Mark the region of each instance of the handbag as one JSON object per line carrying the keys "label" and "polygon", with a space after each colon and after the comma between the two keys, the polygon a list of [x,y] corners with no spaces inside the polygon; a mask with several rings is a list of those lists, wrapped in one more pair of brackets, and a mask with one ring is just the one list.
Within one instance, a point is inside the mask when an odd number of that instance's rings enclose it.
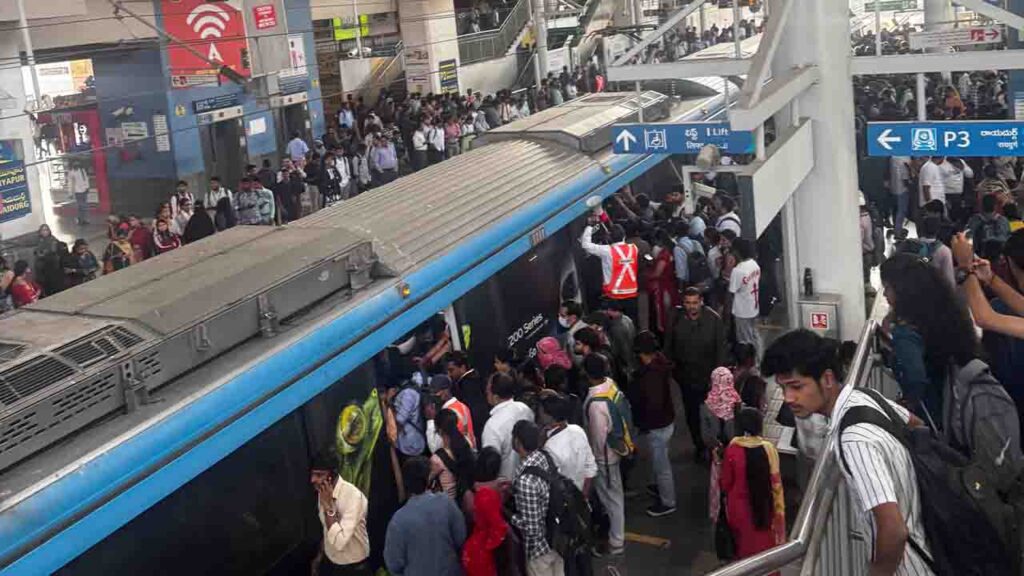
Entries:
{"label": "handbag", "polygon": [[715,548],[717,556],[721,561],[733,561],[736,557],[736,549],[735,538],[728,524],[726,514],[726,498],[724,492],[720,497],[720,506],[718,518],[715,527]]}

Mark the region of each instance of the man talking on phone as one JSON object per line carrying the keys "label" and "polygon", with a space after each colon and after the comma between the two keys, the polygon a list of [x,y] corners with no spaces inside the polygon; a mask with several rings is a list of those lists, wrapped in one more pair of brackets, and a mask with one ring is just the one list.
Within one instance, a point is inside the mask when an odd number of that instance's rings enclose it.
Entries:
{"label": "man talking on phone", "polygon": [[317,495],[319,519],[323,527],[323,540],[320,552],[314,560],[311,572],[313,576],[370,576],[372,572],[367,561],[370,549],[366,525],[367,499],[357,487],[339,476],[337,457],[329,446],[314,458],[311,468],[311,483]]}

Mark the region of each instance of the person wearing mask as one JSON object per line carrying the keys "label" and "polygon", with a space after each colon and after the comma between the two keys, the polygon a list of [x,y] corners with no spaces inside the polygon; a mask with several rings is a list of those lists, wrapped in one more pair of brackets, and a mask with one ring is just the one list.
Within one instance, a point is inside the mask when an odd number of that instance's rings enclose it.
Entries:
{"label": "person wearing mask", "polygon": [[634,347],[640,363],[634,374],[627,394],[633,411],[634,423],[647,442],[655,485],[648,485],[648,493],[656,498],[655,503],[646,509],[646,513],[653,518],[673,514],[676,509],[676,492],[669,454],[669,443],[674,433],[675,412],[672,397],[672,364],[662,352],[657,337],[651,332],[642,332],[636,336]]}
{"label": "person wearing mask", "polygon": [[464,545],[462,553],[462,564],[467,576],[497,576],[496,550],[505,542],[508,532],[508,526],[503,513],[503,498],[509,487],[508,481],[500,479],[501,455],[493,448],[483,448],[476,459],[473,487],[463,497],[463,512],[471,520],[472,530]]}
{"label": "person wearing mask", "polygon": [[968,221],[966,228],[969,237],[973,240],[975,249],[978,254],[987,254],[988,243],[1004,244],[1010,234],[1010,228],[1009,223],[1005,216],[997,212],[998,200],[994,194],[989,194],[981,199],[981,212],[973,215]]}
{"label": "person wearing mask", "polygon": [[233,204],[232,200],[225,197],[220,199],[216,207],[214,221],[215,226],[217,231],[222,231],[236,226],[238,222],[238,217]]}
{"label": "person wearing mask", "polygon": [[597,221],[595,216],[591,215],[581,237],[582,248],[589,254],[600,258],[602,265],[602,292],[604,297],[613,300],[617,300],[621,310],[633,319],[637,317],[638,268],[638,249],[636,245],[627,243],[625,239],[625,230],[619,225],[613,223],[609,229],[610,244],[595,244],[592,239]]}
{"label": "person wearing mask", "polygon": [[544,450],[550,455],[556,466],[559,473],[572,481],[585,496],[589,496],[593,480],[597,474],[597,465],[586,433],[579,425],[569,423],[575,406],[568,397],[552,391],[541,394],[538,423],[544,427]]}
{"label": "person wearing mask", "polygon": [[528,421],[518,421],[512,429],[512,443],[516,453],[523,462],[513,484],[512,490],[516,511],[510,522],[520,530],[524,540],[527,563],[527,575],[532,576],[562,576],[564,572],[564,560],[549,544],[547,513],[551,494],[549,481],[535,470],[539,470],[549,475],[557,472],[551,457],[541,449],[542,433],[535,423]]}
{"label": "person wearing mask", "polygon": [[887,319],[895,359],[894,372],[908,408],[936,430],[941,426],[943,394],[947,372],[951,361],[962,367],[978,355],[979,347],[973,325],[965,307],[955,294],[953,286],[933,267],[929,266],[914,255],[894,254],[881,266],[881,276],[885,297],[891,309],[890,315]]}
{"label": "person wearing mask", "polygon": [[[130,226],[126,223],[121,223],[115,228],[114,237],[108,245],[104,253],[103,259],[104,265],[104,274],[112,273],[134,264],[134,253],[128,238],[130,234]],[[184,213],[184,209],[188,207],[186,203],[179,214]]]}
{"label": "person wearing mask", "polygon": [[700,463],[706,456],[706,448],[701,431],[700,410],[708,393],[714,368],[725,365],[727,360],[726,332],[724,322],[718,314],[704,304],[703,296],[697,288],[689,287],[683,293],[683,313],[678,316],[669,342],[670,358],[674,364],[674,377],[680,388],[686,420],[695,449],[694,458]]}
{"label": "person wearing mask", "polygon": [[322,526],[323,536],[321,547],[315,562],[318,576],[372,576],[372,571],[367,561],[370,549],[367,525],[368,502],[366,496],[355,486],[340,476],[338,462],[333,447],[328,446],[314,458],[311,468],[310,481],[317,495],[319,520]]}
{"label": "person wearing mask", "polygon": [[154,255],[159,255],[175,249],[181,246],[181,240],[179,236],[172,231],[169,222],[163,219],[158,219],[154,225],[153,238],[152,246]]}
{"label": "person wearing mask", "polygon": [[202,204],[208,213],[211,220],[215,219],[216,213],[216,208],[221,198],[226,198],[230,201],[233,201],[233,195],[232,191],[222,185],[219,177],[215,176],[210,178],[209,189],[205,195]]}
{"label": "person wearing mask", "polygon": [[297,163],[304,161],[307,155],[310,151],[309,147],[303,139],[298,131],[294,131],[291,135],[291,139],[286,146],[286,151],[292,162]]}
{"label": "person wearing mask", "polygon": [[[857,423],[839,432],[833,450],[838,462],[845,453],[848,466],[840,466],[845,481],[853,496],[870,541],[866,543],[872,553],[867,573],[880,575],[907,574],[933,575],[928,560],[922,557],[928,550],[921,514],[922,504],[911,458],[906,448],[873,423]],[[864,406],[881,412],[881,406],[868,394],[852,386],[844,386],[837,343],[802,328],[780,336],[767,350],[761,365],[763,374],[774,378],[783,391],[784,401],[797,419],[808,419],[817,413],[838,424],[852,407]],[[922,426],[923,422],[898,403],[888,401],[889,407],[910,427]]]}
{"label": "person wearing mask", "polygon": [[430,461],[431,465],[430,484],[435,492],[443,492],[450,496],[457,504],[461,503],[463,495],[472,486],[475,464],[475,459],[472,448],[458,427],[458,417],[455,412],[449,409],[442,409],[437,414],[434,420],[442,445],[433,452]]}
{"label": "person wearing mask", "polygon": [[490,377],[487,388],[487,398],[492,408],[481,436],[481,446],[496,448],[502,456],[501,477],[514,480],[520,461],[512,445],[512,430],[516,423],[523,420],[534,421],[534,414],[527,405],[513,399],[517,388],[515,380],[510,376],[500,373],[495,373]]}
{"label": "person wearing mask", "polygon": [[72,250],[69,256],[64,263],[64,270],[67,286],[71,287],[79,285],[94,279],[99,269],[99,263],[96,257],[89,248],[88,242],[84,239],[79,238],[75,242]]}
{"label": "person wearing mask", "polygon": [[37,234],[37,243],[33,250],[34,258],[33,268],[35,272],[35,278],[42,287],[44,295],[49,296],[57,293],[64,289],[64,279],[61,268],[61,261],[63,254],[67,252],[67,245],[53,236],[49,225],[44,224],[39,227]]}
{"label": "person wearing mask", "polygon": [[726,496],[726,504],[728,524],[735,538],[737,559],[747,558],[781,544],[785,541],[785,506],[778,454],[773,443],[762,438],[763,422],[761,414],[755,408],[743,407],[736,416],[737,431],[741,434],[732,439],[724,452],[721,475],[721,487]]}
{"label": "person wearing mask", "polygon": [[[469,407],[453,395],[453,386],[451,378],[446,375],[436,375],[431,377],[429,384],[429,389],[441,410],[450,410],[457,416],[457,425],[460,432],[466,439],[471,448],[476,448],[476,435],[471,411]],[[442,443],[433,420],[427,420],[427,441],[430,450],[433,454]]]}
{"label": "person wearing mask", "polygon": [[582,362],[582,357],[578,357],[575,351],[576,347],[575,338],[576,333],[587,326],[582,319],[583,312],[582,307],[578,302],[571,300],[565,300],[561,305],[559,309],[558,324],[555,328],[556,337],[564,343],[564,347],[571,356],[574,363],[578,365]]}
{"label": "person wearing mask", "polygon": [[937,157],[925,158],[919,169],[918,175],[919,189],[919,206],[923,206],[933,200],[940,200],[946,206],[946,198],[945,181],[942,174],[941,164],[943,163],[944,157]]}
{"label": "person wearing mask", "polygon": [[185,227],[182,239],[184,244],[189,244],[215,234],[216,228],[213,219],[205,208],[203,203],[198,203],[195,211]]}
{"label": "person wearing mask", "polygon": [[75,161],[72,165],[67,175],[68,188],[74,196],[77,210],[77,216],[76,223],[81,226],[87,225],[89,211],[88,196],[90,188],[90,180],[89,175],[83,163]]}
{"label": "person wearing mask", "polygon": [[14,264],[12,279],[6,290],[10,294],[14,308],[19,308],[33,303],[39,300],[43,295],[43,288],[34,280],[33,275],[28,263],[24,260],[19,260]]}
{"label": "person wearing mask", "polygon": [[398,178],[398,159],[394,144],[390,139],[381,137],[377,138],[371,153],[372,177],[374,186],[383,186],[393,181]]}
{"label": "person wearing mask", "polygon": [[596,492],[609,517],[609,530],[608,541],[606,545],[594,550],[594,555],[598,557],[618,557],[624,553],[625,531],[624,493],[620,467],[620,455],[608,447],[608,438],[612,428],[611,413],[606,402],[596,401],[596,397],[612,397],[619,391],[615,383],[610,379],[608,363],[604,356],[595,353],[586,355],[583,361],[583,370],[589,387],[584,406],[584,416],[588,438],[598,469],[597,479],[595,483]]}
{"label": "person wearing mask", "polygon": [[428,492],[430,469],[430,462],[425,457],[417,456],[406,460],[402,466],[402,473],[405,489],[411,495],[404,505],[393,515],[387,528],[383,555],[387,571],[396,576],[462,576],[460,553],[466,538],[465,518],[453,501],[447,495]]}
{"label": "person wearing mask", "polygon": [[732,244],[732,249],[736,256],[737,263],[731,271],[728,290],[731,295],[731,314],[735,328],[737,342],[752,344],[760,355],[762,348],[761,337],[757,327],[757,322],[760,310],[759,301],[760,267],[755,259],[755,251],[752,241],[738,237]]}

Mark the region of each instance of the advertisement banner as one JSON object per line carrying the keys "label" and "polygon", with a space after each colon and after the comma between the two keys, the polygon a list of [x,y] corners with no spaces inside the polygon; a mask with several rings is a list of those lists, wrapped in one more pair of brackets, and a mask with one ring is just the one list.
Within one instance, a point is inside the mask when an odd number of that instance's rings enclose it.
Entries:
{"label": "advertisement banner", "polygon": [[32,210],[24,162],[18,158],[17,150],[18,140],[0,140],[0,222],[4,222],[30,215]]}
{"label": "advertisement banner", "polygon": [[[223,63],[245,77],[250,75],[242,0],[228,0],[213,3],[202,0],[161,0],[160,4],[166,32],[212,61]],[[167,48],[171,76],[193,79],[191,81],[171,83],[177,89],[201,83],[196,81],[196,77],[208,76],[212,79],[216,78],[217,70],[216,66],[198,57],[180,44],[170,43]]]}
{"label": "advertisement banner", "polygon": [[438,69],[439,75],[441,92],[446,93],[459,93],[458,68],[457,63],[455,59],[448,59],[440,62]]}

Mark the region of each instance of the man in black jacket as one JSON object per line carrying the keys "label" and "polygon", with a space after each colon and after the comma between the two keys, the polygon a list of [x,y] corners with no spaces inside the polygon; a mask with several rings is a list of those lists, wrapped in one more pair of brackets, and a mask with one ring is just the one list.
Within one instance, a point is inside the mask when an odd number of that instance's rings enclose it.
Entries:
{"label": "man in black jacket", "polygon": [[445,363],[447,373],[453,384],[454,395],[461,402],[467,405],[470,409],[474,430],[481,434],[489,417],[491,408],[486,399],[485,383],[479,373],[469,366],[468,357],[462,351],[453,351],[447,357]]}
{"label": "man in black jacket", "polygon": [[704,305],[702,294],[696,287],[689,287],[683,294],[683,314],[678,314],[668,348],[674,366],[674,376],[680,387],[688,427],[695,446],[695,461],[704,461],[706,449],[701,437],[700,420],[700,407],[704,402],[710,383],[710,375],[714,368],[726,365],[727,357],[726,331],[721,317],[710,308]]}

